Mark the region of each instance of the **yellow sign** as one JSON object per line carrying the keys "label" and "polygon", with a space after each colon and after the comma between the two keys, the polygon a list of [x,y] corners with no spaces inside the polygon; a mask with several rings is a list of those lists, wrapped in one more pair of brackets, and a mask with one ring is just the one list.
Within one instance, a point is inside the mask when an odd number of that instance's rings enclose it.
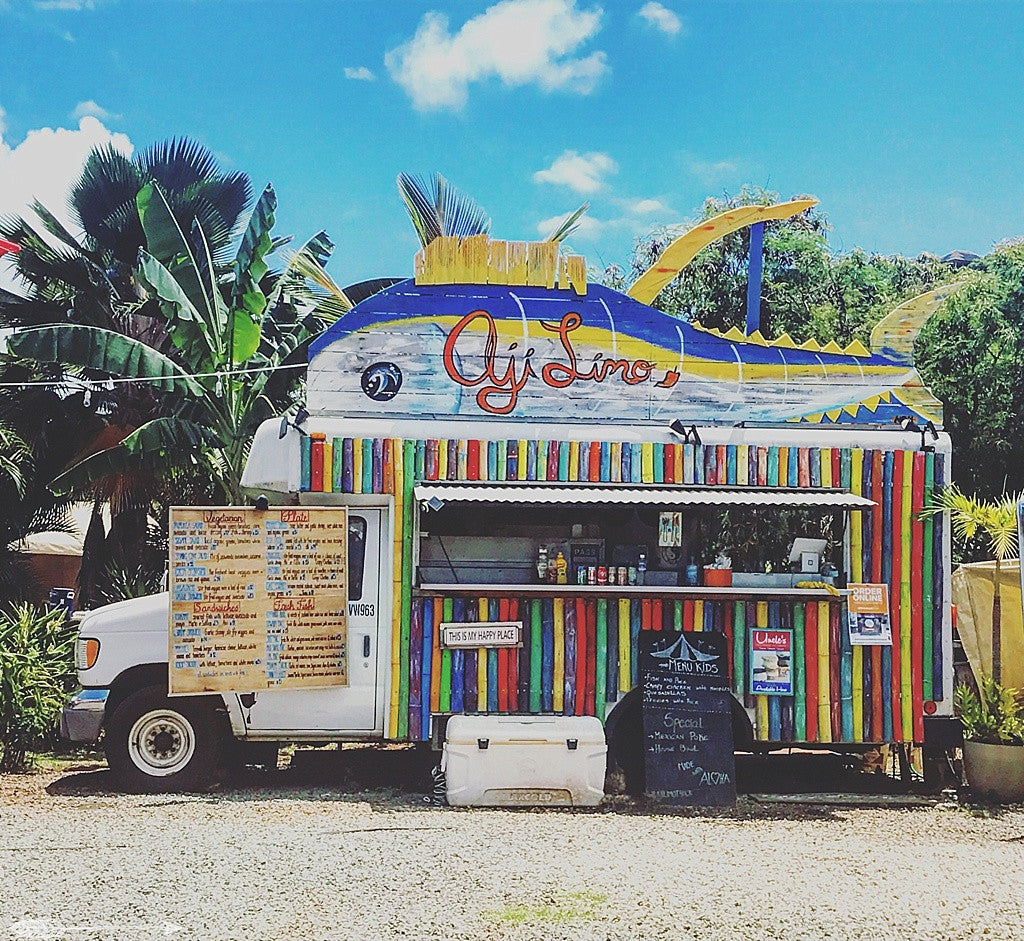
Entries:
{"label": "yellow sign", "polygon": [[277,508],[264,511],[240,507],[170,509],[170,585],[169,686],[171,694],[259,691],[269,689],[339,686],[347,685],[347,511],[343,508]]}

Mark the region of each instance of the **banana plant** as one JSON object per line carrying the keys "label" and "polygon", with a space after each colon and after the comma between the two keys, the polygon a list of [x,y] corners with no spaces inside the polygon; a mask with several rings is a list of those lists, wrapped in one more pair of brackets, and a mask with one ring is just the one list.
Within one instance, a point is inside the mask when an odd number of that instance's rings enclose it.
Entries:
{"label": "banana plant", "polygon": [[[50,484],[57,493],[84,487],[105,476],[144,466],[204,465],[213,475],[230,503],[242,501],[241,476],[251,440],[260,422],[289,404],[288,396],[267,387],[282,370],[304,364],[303,346],[345,307],[321,311],[293,265],[277,276],[268,275],[267,257],[278,245],[271,236],[277,202],[273,187],[267,186],[257,203],[229,269],[216,264],[203,228],[197,223],[185,234],[158,185],[150,182],[140,190],[136,202],[147,245],[139,254],[136,275],[147,294],[158,303],[174,345],[170,356],[124,334],[91,326],[48,326],[21,331],[8,340],[9,350],[14,356],[100,372],[115,379],[142,380],[167,394],[168,412],[137,427],[115,446],[90,455],[72,465]],[[305,261],[322,261],[331,246],[322,233],[296,254]],[[290,306],[296,315],[283,323],[272,315],[279,305]],[[264,342],[264,326],[273,321],[273,343]],[[304,299],[311,310],[300,315]]]}

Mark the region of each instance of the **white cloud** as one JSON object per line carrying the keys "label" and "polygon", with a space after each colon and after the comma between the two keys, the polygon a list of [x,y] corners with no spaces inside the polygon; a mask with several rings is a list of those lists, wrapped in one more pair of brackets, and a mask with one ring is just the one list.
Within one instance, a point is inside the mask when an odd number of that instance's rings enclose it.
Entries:
{"label": "white cloud", "polygon": [[651,25],[667,35],[678,35],[682,28],[682,21],[676,13],[655,0],[651,0],[640,8],[637,14]]}
{"label": "white cloud", "polygon": [[412,39],[385,54],[385,63],[393,79],[406,90],[417,110],[460,109],[467,103],[469,84],[497,77],[507,88],[535,84],[545,91],[561,90],[589,95],[608,68],[603,50],[580,58],[573,55],[576,50],[599,32],[602,11],[599,7],[589,10],[576,9],[576,0],[503,0],[465,22],[454,34],[450,32],[448,16],[434,10],[424,15]]}
{"label": "white cloud", "polygon": [[94,116],[81,117],[76,128],[40,128],[29,131],[23,140],[15,146],[5,139],[6,125],[4,110],[0,107],[0,215],[26,215],[33,200],[38,199],[74,233],[76,225],[70,217],[66,203],[70,186],[79,178],[86,158],[94,147],[109,144],[126,154],[132,154],[133,146],[127,135],[111,132]]}
{"label": "white cloud", "polygon": [[660,212],[669,212],[670,210],[662,201],[652,198],[639,198],[635,199],[627,199],[619,200],[619,202],[627,212],[633,215],[649,215]]}
{"label": "white cloud", "polygon": [[98,0],[35,0],[34,5],[37,10],[54,10],[78,12],[84,10],[92,10],[96,8]]}
{"label": "white cloud", "polygon": [[101,122],[116,121],[121,119],[121,115],[115,114],[103,108],[96,102],[92,99],[84,101],[80,101],[71,112],[70,117],[74,120],[79,120],[85,117],[91,117],[95,118]]}
{"label": "white cloud", "polygon": [[589,194],[596,192],[604,186],[604,176],[617,172],[618,167],[615,161],[606,154],[598,152],[580,154],[573,150],[567,150],[554,160],[549,168],[535,172],[532,179],[537,183],[547,183],[566,186],[578,193]]}
{"label": "white cloud", "polygon": [[707,161],[695,161],[690,161],[688,169],[699,180],[705,185],[711,186],[736,175],[739,171],[739,163],[733,160]]}
{"label": "white cloud", "polygon": [[376,77],[371,70],[364,66],[357,67],[344,67],[344,74],[346,79],[362,81],[373,81]]}

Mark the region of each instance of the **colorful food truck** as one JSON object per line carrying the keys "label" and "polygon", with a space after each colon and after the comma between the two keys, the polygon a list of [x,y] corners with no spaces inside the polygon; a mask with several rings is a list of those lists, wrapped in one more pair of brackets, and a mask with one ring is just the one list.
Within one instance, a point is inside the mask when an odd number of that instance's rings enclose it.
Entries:
{"label": "colorful food truck", "polygon": [[587,715],[610,720],[638,682],[638,639],[643,631],[715,631],[726,636],[738,747],[767,749],[797,743],[855,749],[874,743],[926,743],[952,706],[949,530],[942,516],[918,518],[932,491],[949,479],[951,443],[941,430],[941,405],[923,387],[912,362],[913,335],[944,295],[936,291],[878,324],[870,349],[712,330],[668,315],[633,297],[587,281],[583,258],[562,256],[556,243],[512,243],[482,237],[437,239],[417,256],[415,276],[361,301],[311,346],[307,378],[307,413],[259,428],[242,482],[281,527],[283,508],[346,510],[345,593],[337,608],[335,679],[321,688],[289,688],[262,658],[281,660],[259,613],[259,683],[210,687],[210,695],[173,696],[180,676],[203,674],[195,647],[182,642],[189,620],[166,595],[112,606],[85,616],[80,632],[80,678],[87,696],[68,707],[68,735],[94,739],[103,727],[112,767],[132,786],[164,787],[205,781],[225,742],[430,741],[453,714]]}

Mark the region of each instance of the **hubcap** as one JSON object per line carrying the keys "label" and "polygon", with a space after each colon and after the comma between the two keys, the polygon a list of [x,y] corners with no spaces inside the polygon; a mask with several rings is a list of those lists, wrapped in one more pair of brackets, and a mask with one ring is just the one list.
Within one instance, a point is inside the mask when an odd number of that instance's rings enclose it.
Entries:
{"label": "hubcap", "polygon": [[161,709],[146,713],[135,722],[129,734],[129,754],[134,764],[145,774],[153,776],[167,776],[181,771],[190,761],[195,751],[195,734],[190,722],[181,714],[171,710]]}

